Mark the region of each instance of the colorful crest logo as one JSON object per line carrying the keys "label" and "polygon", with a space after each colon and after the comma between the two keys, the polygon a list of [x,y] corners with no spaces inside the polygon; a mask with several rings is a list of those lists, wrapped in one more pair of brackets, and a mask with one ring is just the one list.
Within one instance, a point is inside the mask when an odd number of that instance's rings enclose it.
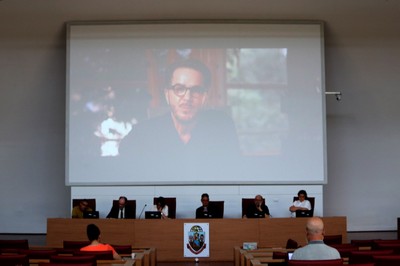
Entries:
{"label": "colorful crest logo", "polygon": [[193,254],[198,254],[202,252],[206,247],[206,234],[202,227],[198,225],[195,225],[190,228],[190,230],[187,235],[188,237],[187,242],[188,240],[187,247]]}

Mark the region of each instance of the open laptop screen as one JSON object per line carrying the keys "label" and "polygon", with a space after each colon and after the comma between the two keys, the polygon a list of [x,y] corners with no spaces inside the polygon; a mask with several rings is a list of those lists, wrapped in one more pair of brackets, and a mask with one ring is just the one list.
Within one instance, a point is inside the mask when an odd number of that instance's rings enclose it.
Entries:
{"label": "open laptop screen", "polygon": [[161,212],[157,211],[146,211],[145,214],[145,219],[161,219]]}
{"label": "open laptop screen", "polygon": [[99,211],[87,211],[83,213],[83,218],[92,219],[98,219],[99,217]]}

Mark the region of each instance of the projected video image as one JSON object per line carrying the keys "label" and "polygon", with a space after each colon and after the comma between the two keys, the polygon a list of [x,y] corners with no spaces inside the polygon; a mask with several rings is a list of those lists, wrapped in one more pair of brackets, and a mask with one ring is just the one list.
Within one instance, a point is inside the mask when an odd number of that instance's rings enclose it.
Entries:
{"label": "projected video image", "polygon": [[[303,51],[276,39],[250,37],[236,42],[227,42],[232,36],[212,38],[218,31],[205,38],[176,36],[172,38],[157,35],[149,36],[139,25],[118,27],[85,25],[70,27],[69,52],[67,147],[67,184],[116,184],[175,183],[179,184],[280,182],[310,180],[322,181],[324,164],[323,145],[324,124],[321,115],[321,56],[303,57],[311,62],[310,69],[294,72]],[[305,161],[309,176],[296,160]],[[311,160],[302,158],[306,148]],[[282,172],[289,167],[294,169],[288,172]],[[300,123],[304,119],[306,126]],[[309,77],[303,75],[308,72]]]}

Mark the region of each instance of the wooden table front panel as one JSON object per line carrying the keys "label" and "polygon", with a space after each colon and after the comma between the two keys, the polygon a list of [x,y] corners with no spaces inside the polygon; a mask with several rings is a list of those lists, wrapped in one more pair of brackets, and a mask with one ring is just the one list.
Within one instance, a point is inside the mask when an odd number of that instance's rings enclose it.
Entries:
{"label": "wooden table front panel", "polygon": [[[63,240],[87,240],[86,229],[87,224],[94,223],[101,229],[101,242],[112,244],[130,244],[136,247],[156,247],[157,261],[190,261],[194,259],[183,258],[183,237],[184,223],[210,223],[210,257],[200,259],[207,261],[233,261],[233,246],[240,246],[245,242],[257,242],[259,247],[281,247],[286,245],[286,241],[290,238],[295,239],[300,245],[305,245],[305,227],[306,219],[302,218],[245,219],[204,219],[200,220],[190,219],[149,220],[89,219],[68,219],[56,218],[47,220],[47,246],[54,247],[62,247]],[[345,217],[324,217],[326,235],[341,234],[345,242],[347,238]]]}

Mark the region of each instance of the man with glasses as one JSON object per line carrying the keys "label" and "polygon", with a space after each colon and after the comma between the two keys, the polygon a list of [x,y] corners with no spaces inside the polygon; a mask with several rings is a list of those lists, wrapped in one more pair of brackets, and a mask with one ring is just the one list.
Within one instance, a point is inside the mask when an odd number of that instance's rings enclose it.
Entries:
{"label": "man with glasses", "polygon": [[209,204],[209,196],[207,193],[203,193],[201,196],[201,200],[202,206],[198,207],[196,210],[196,219],[211,218],[220,218],[217,213],[213,206]]}
{"label": "man with glasses", "polygon": [[132,163],[136,162],[136,169],[142,174],[160,177],[161,175],[167,178],[179,176],[180,178],[209,175],[217,176],[227,169],[231,169],[236,164],[232,161],[238,159],[239,149],[235,126],[231,118],[225,113],[207,107],[208,94],[212,83],[211,73],[207,66],[198,60],[188,59],[175,62],[168,67],[165,72],[165,82],[163,94],[169,109],[169,113],[138,124],[127,137],[122,145],[121,155],[129,159]]}

